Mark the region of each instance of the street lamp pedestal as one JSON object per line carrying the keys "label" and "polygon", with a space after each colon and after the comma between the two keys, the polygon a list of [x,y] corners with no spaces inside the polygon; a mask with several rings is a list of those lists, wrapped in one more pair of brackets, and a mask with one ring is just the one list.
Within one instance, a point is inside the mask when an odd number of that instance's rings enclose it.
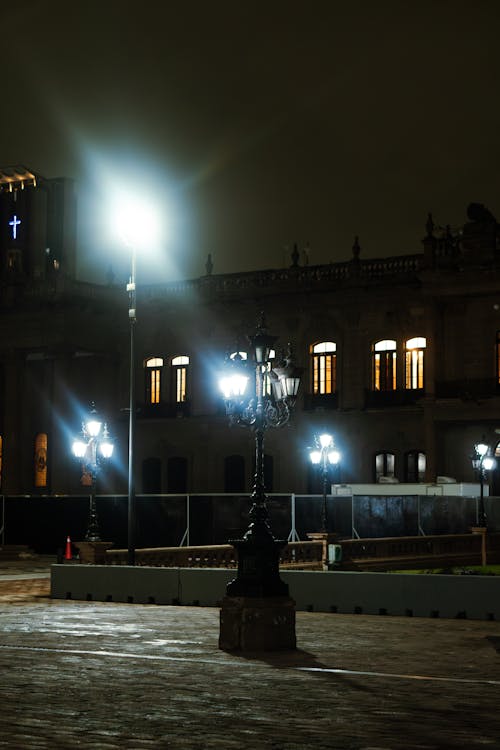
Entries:
{"label": "street lamp pedestal", "polygon": [[94,565],[105,564],[106,560],[106,550],[114,546],[112,541],[95,541],[86,539],[83,541],[78,541],[74,543],[79,552],[80,563],[85,564],[92,564]]}
{"label": "street lamp pedestal", "polygon": [[288,585],[280,579],[279,562],[280,552],[287,542],[274,539],[265,525],[257,524],[243,539],[229,541],[238,552],[238,569],[236,578],[228,584],[226,590],[227,594],[222,601],[220,616],[220,628],[219,647],[224,650],[233,651],[261,651],[292,650],[296,649],[295,620],[295,602],[289,595]]}
{"label": "street lamp pedestal", "polygon": [[222,601],[220,620],[219,648],[228,651],[251,651],[255,652],[285,650],[296,650],[295,619],[295,601],[288,596],[267,596],[263,597],[241,596],[226,596]]}

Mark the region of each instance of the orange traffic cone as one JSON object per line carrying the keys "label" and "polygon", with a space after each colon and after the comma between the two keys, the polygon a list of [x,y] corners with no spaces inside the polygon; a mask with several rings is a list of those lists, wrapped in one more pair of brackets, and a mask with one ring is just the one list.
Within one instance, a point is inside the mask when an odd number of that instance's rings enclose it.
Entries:
{"label": "orange traffic cone", "polygon": [[70,560],[72,559],[72,555],[71,540],[69,535],[67,536],[66,545],[65,558],[66,560]]}

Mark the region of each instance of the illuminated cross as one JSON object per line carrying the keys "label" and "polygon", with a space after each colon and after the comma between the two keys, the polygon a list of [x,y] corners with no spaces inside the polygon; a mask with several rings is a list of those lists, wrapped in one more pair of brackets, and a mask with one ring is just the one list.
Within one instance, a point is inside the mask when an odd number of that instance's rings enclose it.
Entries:
{"label": "illuminated cross", "polygon": [[13,239],[17,239],[17,226],[20,225],[21,221],[17,218],[17,215],[14,215],[12,220],[8,223],[12,228],[12,233]]}

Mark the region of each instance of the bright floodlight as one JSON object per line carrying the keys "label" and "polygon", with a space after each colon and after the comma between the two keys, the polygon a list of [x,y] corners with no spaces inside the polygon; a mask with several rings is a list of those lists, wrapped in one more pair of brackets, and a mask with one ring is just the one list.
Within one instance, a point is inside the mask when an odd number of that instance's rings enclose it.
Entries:
{"label": "bright floodlight", "polygon": [[159,213],[154,204],[135,196],[118,196],[115,201],[115,208],[113,212],[113,220],[117,232],[127,246],[135,248],[150,247],[156,246],[159,241],[161,233],[161,225]]}
{"label": "bright floodlight", "polygon": [[317,450],[312,450],[310,453],[310,458],[312,463],[315,464],[320,464],[322,455],[321,451]]}

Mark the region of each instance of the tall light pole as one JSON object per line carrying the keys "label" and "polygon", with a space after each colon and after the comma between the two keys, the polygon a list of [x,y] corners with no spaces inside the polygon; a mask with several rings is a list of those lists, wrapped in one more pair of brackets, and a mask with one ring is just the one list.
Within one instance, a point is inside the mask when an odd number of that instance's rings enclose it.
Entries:
{"label": "tall light pole", "polygon": [[326,533],[328,530],[328,512],[327,503],[329,472],[330,466],[334,466],[338,464],[341,457],[339,452],[335,449],[332,435],[327,433],[323,433],[315,438],[316,448],[310,450],[309,456],[313,465],[321,466],[323,500],[322,509],[321,530]]}
{"label": "tall light pole", "polygon": [[159,238],[161,232],[160,228],[159,215],[153,208],[151,204],[139,201],[136,196],[130,197],[121,195],[116,200],[118,209],[115,213],[114,219],[119,235],[130,253],[130,276],[126,288],[129,299],[128,315],[129,321],[129,408],[128,463],[128,553],[127,561],[129,565],[135,565],[136,523],[135,482],[135,439],[136,417],[135,394],[135,334],[137,317],[136,312],[137,301],[136,292],[136,265],[137,249],[142,249],[148,243],[155,243]]}
{"label": "tall light pole", "polygon": [[88,525],[84,541],[93,542],[101,542],[95,499],[95,491],[97,476],[102,463],[110,459],[114,448],[113,441],[109,434],[107,424],[102,422],[93,402],[88,416],[82,423],[81,433],[72,441],[72,451],[75,457],[81,464],[83,472],[90,476],[90,488],[91,488]]}
{"label": "tall light pole", "polygon": [[130,243],[131,257],[131,271],[129,281],[126,288],[129,296],[129,307],[128,311],[129,321],[129,427],[128,454],[128,554],[127,559],[128,565],[135,566],[135,533],[136,529],[135,510],[135,484],[134,461],[136,411],[135,404],[135,335],[136,313],[136,251],[134,243]]}

